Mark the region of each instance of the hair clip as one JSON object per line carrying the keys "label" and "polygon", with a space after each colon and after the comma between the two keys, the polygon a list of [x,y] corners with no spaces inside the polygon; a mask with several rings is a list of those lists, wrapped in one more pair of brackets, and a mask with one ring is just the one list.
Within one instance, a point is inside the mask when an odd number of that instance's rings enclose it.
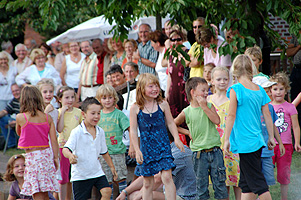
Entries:
{"label": "hair clip", "polygon": [[14,158],[15,160],[19,158],[19,156],[14,156]]}
{"label": "hair clip", "polygon": [[62,88],[61,90],[60,88],[59,92],[63,92]]}

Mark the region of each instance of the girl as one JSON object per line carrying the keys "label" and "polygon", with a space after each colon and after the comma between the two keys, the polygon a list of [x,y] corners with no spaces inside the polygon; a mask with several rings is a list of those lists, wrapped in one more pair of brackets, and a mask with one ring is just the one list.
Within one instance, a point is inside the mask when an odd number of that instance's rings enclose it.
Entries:
{"label": "girl", "polygon": [[59,88],[57,95],[61,107],[59,110],[59,115],[57,127],[57,130],[59,133],[58,141],[60,150],[60,164],[61,174],[62,180],[59,181],[60,185],[60,198],[58,199],[64,200],[66,199],[71,200],[72,186],[69,179],[70,164],[69,159],[62,154],[62,150],[70,135],[72,129],[76,127],[81,123],[82,119],[81,110],[77,108],[73,107],[75,100],[75,92],[73,88],[67,86],[63,86]]}
{"label": "girl", "polygon": [[290,168],[293,150],[291,128],[293,128],[295,143],[295,149],[297,152],[301,152],[300,139],[300,129],[298,119],[298,114],[296,109],[294,105],[287,102],[284,98],[286,94],[290,88],[289,79],[287,75],[283,72],[279,72],[270,79],[270,81],[277,82],[277,84],[272,86],[271,90],[273,99],[272,104],[277,115],[278,119],[275,123],[278,129],[280,136],[285,148],[285,152],[284,156],[280,157],[280,150],[278,142],[274,150],[273,162],[277,164],[277,180],[281,185],[281,199],[287,199],[288,187],[289,182],[290,184]]}
{"label": "girl", "polygon": [[[55,172],[58,165],[58,145],[56,137],[54,125],[51,117],[43,113],[44,109],[44,105],[42,96],[39,90],[34,86],[26,86],[21,90],[20,107],[20,112],[16,118],[16,133],[20,136],[19,141],[18,148],[25,150],[26,164],[23,187],[22,186],[21,194],[29,196],[33,196],[34,199],[48,199],[48,191],[59,192],[59,186],[55,176]],[[51,143],[53,153],[52,154],[49,145],[49,136]]]}
{"label": "girl", "polygon": [[212,84],[211,73],[212,75],[212,70],[216,67],[214,63],[208,63],[204,66],[203,77],[207,82],[209,87],[208,95],[212,95],[214,92],[214,88]]}
{"label": "girl", "polygon": [[[176,199],[176,192],[171,173],[171,169],[175,167],[171,153],[166,125],[167,125],[170,131],[175,139],[175,143],[178,148],[184,151],[183,145],[179,138],[179,137],[168,103],[162,99],[159,82],[157,78],[154,75],[147,73],[140,75],[138,81],[136,89],[136,103],[131,107],[130,114],[130,133],[131,141],[136,153],[136,159],[138,163],[135,172],[136,176],[144,176],[143,191],[143,195],[142,199],[147,200],[152,198],[152,190],[154,182],[154,175],[161,171],[163,184],[165,185],[166,195],[166,199]],[[139,149],[137,131],[138,126],[140,131],[140,146],[141,150]]]}
{"label": "girl", "polygon": [[[230,101],[226,94],[229,81],[229,70],[225,67],[217,67],[212,70],[212,77],[211,75],[212,84],[215,88],[215,93],[208,97],[208,102],[212,103],[216,109],[221,121],[219,125],[215,125],[220,135],[222,144],[221,146],[223,149],[224,139],[224,134],[226,122],[227,115],[229,111],[229,107]],[[233,186],[235,197],[236,200],[241,199],[241,191],[238,185],[240,171],[239,166],[239,154],[234,154],[230,151],[229,155],[224,154],[224,163],[225,161],[227,179],[226,183],[229,194],[230,186]]]}
{"label": "girl", "polygon": [[229,110],[226,123],[224,150],[229,156],[229,149],[234,153],[239,153],[240,159],[240,168],[241,172],[240,176],[239,185],[242,190],[241,199],[256,199],[258,194],[261,200],[271,199],[271,196],[268,190],[268,186],[261,171],[261,151],[263,146],[265,146],[265,142],[262,135],[261,124],[261,111],[263,115],[269,135],[268,145],[270,149],[274,148],[275,144],[273,132],[273,124],[268,107],[270,100],[263,88],[253,83],[252,82],[253,72],[251,59],[246,55],[238,55],[234,60],[232,67],[233,71],[233,76],[238,79],[238,83],[231,86],[227,92],[227,96],[230,100]]}
{"label": "girl", "polygon": [[[25,158],[23,155],[19,154],[15,155],[10,158],[7,164],[6,173],[5,171],[4,178],[5,180],[10,182],[14,181],[11,186],[10,188],[8,200],[23,199],[32,199],[32,196],[29,196],[21,195],[20,192],[22,188],[24,181]],[[49,193],[48,192],[49,198],[51,200],[55,200],[55,198]]]}

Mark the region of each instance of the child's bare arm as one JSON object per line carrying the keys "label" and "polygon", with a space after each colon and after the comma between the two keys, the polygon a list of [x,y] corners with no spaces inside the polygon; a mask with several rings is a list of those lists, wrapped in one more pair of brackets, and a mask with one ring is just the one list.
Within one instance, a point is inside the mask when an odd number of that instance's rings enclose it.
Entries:
{"label": "child's bare arm", "polygon": [[301,151],[300,140],[300,128],[298,120],[298,114],[294,115],[291,115],[292,126],[294,134],[295,142],[295,149],[298,153],[299,152]]}
{"label": "child's bare arm", "polygon": [[266,105],[262,106],[262,112],[266,125],[269,136],[268,147],[270,150],[274,148],[276,145],[274,139],[274,132],[273,128],[274,126],[270,112],[268,106],[268,104],[264,104]]}
{"label": "child's bare arm", "polygon": [[16,132],[19,137],[21,133],[21,125],[19,124],[23,121],[23,117],[24,118],[22,113],[21,113],[17,115],[16,118]]}
{"label": "child's bare arm", "polygon": [[176,125],[177,126],[178,126],[185,122],[185,114],[183,110],[174,120],[174,121]]}
{"label": "child's bare arm", "polygon": [[57,130],[60,134],[63,130],[64,126],[64,113],[61,109],[60,115],[58,119],[57,126]]}
{"label": "child's bare arm", "polygon": [[113,175],[113,177],[114,181],[116,181],[118,177],[118,176],[113,163],[111,158],[108,152],[102,155],[102,156],[110,168]]}
{"label": "child's bare arm", "polygon": [[279,133],[278,129],[274,124],[273,130],[274,128],[274,136],[279,145],[280,152],[280,156],[283,156],[285,153],[285,149],[283,144]]}
{"label": "child's bare arm", "polygon": [[129,133],[130,137],[130,145],[132,145],[136,155],[136,159],[139,164],[142,164],[143,162],[143,156],[141,151],[140,150],[138,143],[138,136],[137,129],[138,127],[137,116],[139,109],[139,107],[135,104],[134,103],[131,107],[130,112],[130,126],[131,128]]}
{"label": "child's bare arm", "polygon": [[215,106],[214,108],[213,103],[210,109],[207,104],[207,99],[204,99],[206,98],[200,96],[196,96],[197,101],[210,120],[211,121],[215,124],[217,125],[220,124],[220,118],[216,111]]}
{"label": "child's bare arm", "polygon": [[230,91],[230,100],[229,111],[227,116],[225,132],[225,136],[224,149],[226,153],[229,153],[230,151],[230,144],[229,140],[232,129],[236,118],[237,103],[237,99],[235,91],[232,88]]}
{"label": "child's bare arm", "polygon": [[59,148],[56,135],[55,127],[52,119],[51,116],[48,116],[48,121],[50,125],[49,135],[51,143],[52,149],[53,150],[54,158],[58,158],[59,152]]}
{"label": "child's bare arm", "polygon": [[172,116],[169,105],[166,101],[162,101],[164,102],[159,105],[162,106],[164,111],[167,125],[171,134],[173,135],[175,144],[182,152],[186,151],[184,149],[183,143],[180,140],[178,132],[177,127]]}
{"label": "child's bare arm", "polygon": [[299,93],[297,97],[293,100],[292,104],[295,105],[296,108],[300,103],[301,101],[301,93]]}
{"label": "child's bare arm", "polygon": [[77,159],[78,157],[70,151],[71,150],[66,147],[64,147],[62,151],[63,155],[67,158],[69,159],[70,163],[71,164],[75,164],[77,163]]}

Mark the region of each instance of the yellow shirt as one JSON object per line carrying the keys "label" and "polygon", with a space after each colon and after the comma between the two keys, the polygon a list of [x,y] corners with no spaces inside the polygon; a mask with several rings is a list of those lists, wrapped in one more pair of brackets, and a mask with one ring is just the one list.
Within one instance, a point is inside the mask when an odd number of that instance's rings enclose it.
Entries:
{"label": "yellow shirt", "polygon": [[[190,76],[191,77],[203,77],[203,70],[204,66],[203,63],[200,65],[195,67],[191,67]],[[193,57],[198,57],[200,54],[200,49],[201,45],[196,42],[192,45],[192,46],[188,53],[190,55],[195,56]]]}

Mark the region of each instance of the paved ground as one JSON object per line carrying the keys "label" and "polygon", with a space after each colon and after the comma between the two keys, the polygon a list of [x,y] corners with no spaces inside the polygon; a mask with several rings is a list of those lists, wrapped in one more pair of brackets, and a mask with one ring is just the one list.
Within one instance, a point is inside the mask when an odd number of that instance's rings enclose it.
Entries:
{"label": "paved ground", "polygon": [[[4,182],[5,181],[0,181],[0,200],[8,199],[7,198],[8,192],[10,187],[10,183]],[[10,157],[11,156],[6,155],[5,156],[1,150],[0,155],[0,173],[3,174],[5,173],[6,169],[6,165]]]}

